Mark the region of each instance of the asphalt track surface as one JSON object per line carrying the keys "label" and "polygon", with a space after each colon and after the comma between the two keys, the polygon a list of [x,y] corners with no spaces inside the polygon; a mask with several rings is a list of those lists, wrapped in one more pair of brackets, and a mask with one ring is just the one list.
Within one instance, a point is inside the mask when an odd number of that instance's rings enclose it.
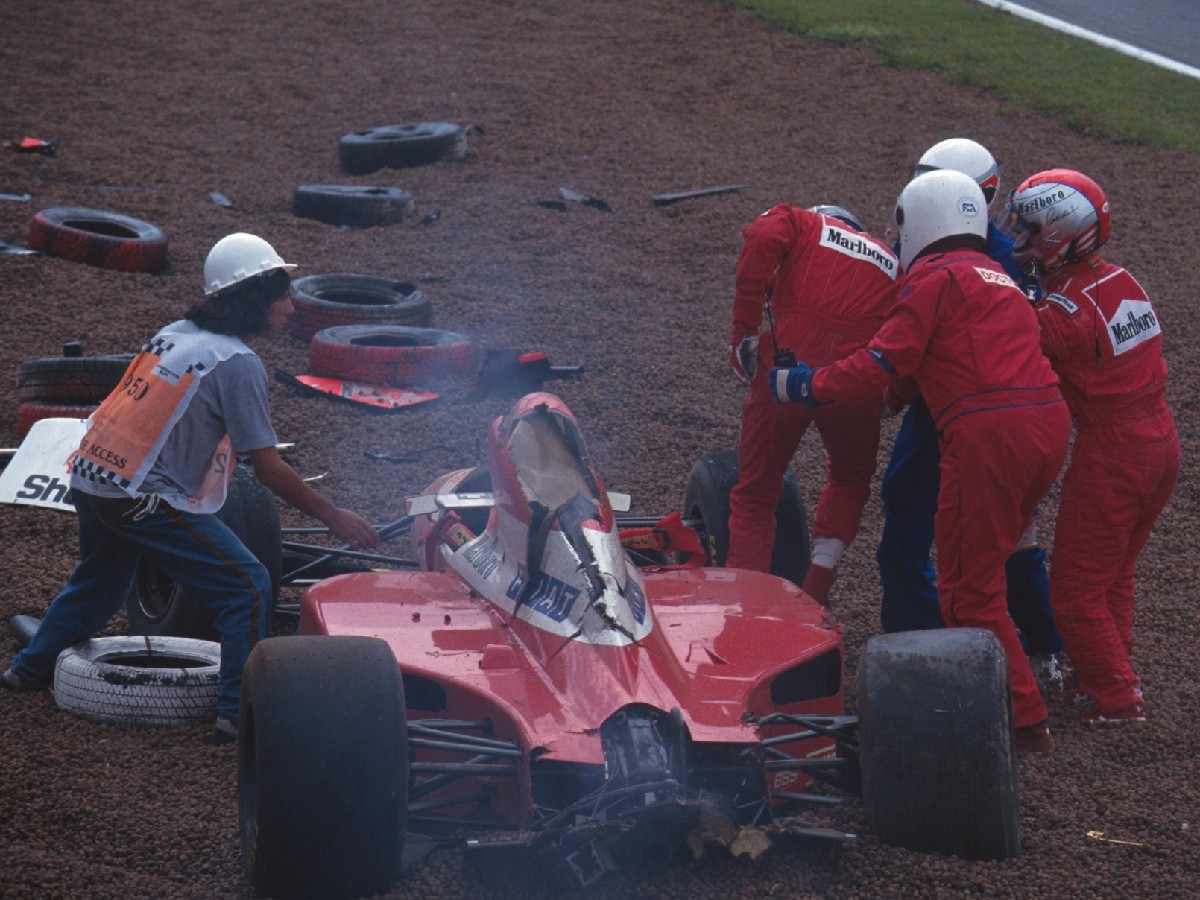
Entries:
{"label": "asphalt track surface", "polygon": [[[549,0],[535,4],[408,2],[167,4],[132,0],[119,4],[27,4],[2,24],[0,114],[4,140],[26,134],[60,140],[56,158],[0,152],[0,192],[32,193],[32,203],[0,202],[0,240],[22,241],[34,209],[80,205],[131,214],[163,226],[170,238],[169,267],[162,275],[120,273],[52,258],[0,256],[0,447],[15,445],[18,404],[13,375],[24,358],[57,354],[64,340],[83,337],[88,353],[129,352],[198,297],[202,260],[214,241],[235,229],[261,233],[305,273],[358,272],[416,281],[434,302],[434,326],[467,333],[489,346],[546,351],[556,365],[585,364],[587,376],[557,389],[578,416],[592,456],[612,489],[631,493],[637,515],[677,509],[692,460],[735,441],[743,391],[728,371],[726,338],[740,228],[773,203],[843,203],[886,236],[897,193],[922,150],[946,136],[969,134],[993,148],[1009,187],[1033,171],[1070,163],[1107,187],[1115,220],[1108,254],[1138,275],[1161,317],[1185,459],[1179,487],[1141,559],[1134,657],[1146,689],[1150,720],[1142,727],[1093,732],[1079,724],[1068,694],[1048,697],[1058,747],[1051,756],[1019,760],[1024,856],[1006,863],[979,863],[894,849],[867,833],[832,866],[784,852],[754,864],[717,855],[627,873],[576,897],[723,900],[758,898],[1173,898],[1193,896],[1200,879],[1200,749],[1196,585],[1200,583],[1200,380],[1195,361],[1200,331],[1193,232],[1200,159],[1183,153],[1105,142],[933,74],[883,68],[869,52],[802,40],[717,0]],[[48,693],[0,694],[0,898],[246,898],[239,859],[235,750],[202,745],[205,728],[144,731],[96,724],[57,709]],[[272,380],[269,399],[280,439],[298,443],[289,460],[336,502],[388,522],[440,472],[478,463],[479,438],[507,401],[468,402],[463,385],[447,385],[442,403],[385,416],[299,394]],[[0,506],[4,550],[0,616],[42,612],[75,563],[75,523],[69,515]],[[449,121],[479,124],[464,161],[350,178],[337,170],[336,140],[348,131],[401,121]],[[401,187],[416,196],[417,216],[396,226],[344,231],[290,214],[292,190],[305,182]],[[882,521],[876,492],[834,590],[835,613],[846,629],[846,684],[852,688],[864,642],[879,629],[876,547]],[[460,853],[442,851],[388,894],[389,898],[551,896],[537,876],[479,886],[465,877]],[[306,371],[307,346],[284,334],[257,342],[268,370]],[[810,509],[824,474],[823,453],[809,434],[794,465]],[[744,182],[745,191],[656,208],[653,193]],[[541,208],[563,184],[605,198],[614,210]],[[365,450],[400,455],[448,445],[401,465],[365,457]],[[1054,492],[1041,519],[1043,539],[1053,545]],[[0,665],[17,650],[13,637],[0,628]],[[213,205],[208,192],[223,192],[236,207]],[[897,421],[887,421],[882,446],[888,453]],[[434,207],[442,214],[432,226],[418,223]],[[315,524],[285,511],[286,525]],[[1097,842],[1088,831],[1134,844]]]}
{"label": "asphalt track surface", "polygon": [[1071,0],[1014,0],[1022,6],[1126,43],[1143,50],[1147,50],[1200,69],[1200,4],[1192,0]]}

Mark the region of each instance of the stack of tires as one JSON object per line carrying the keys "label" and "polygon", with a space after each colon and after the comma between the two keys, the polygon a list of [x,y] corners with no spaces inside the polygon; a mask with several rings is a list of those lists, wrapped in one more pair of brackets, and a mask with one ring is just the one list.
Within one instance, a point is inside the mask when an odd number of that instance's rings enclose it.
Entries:
{"label": "stack of tires", "polygon": [[430,328],[433,313],[429,299],[412,283],[358,274],[331,273],[297,279],[292,286],[293,312],[288,328],[295,337],[310,341],[310,374],[353,382],[400,387],[435,383],[446,378],[473,376],[477,363],[473,343],[463,334]]}
{"label": "stack of tires", "polygon": [[107,395],[116,387],[133,358],[132,354],[83,356],[80,342],[69,342],[64,345],[62,356],[33,358],[21,363],[17,373],[17,389],[19,402],[17,427],[19,436],[24,437],[35,422],[45,418],[87,418]]}

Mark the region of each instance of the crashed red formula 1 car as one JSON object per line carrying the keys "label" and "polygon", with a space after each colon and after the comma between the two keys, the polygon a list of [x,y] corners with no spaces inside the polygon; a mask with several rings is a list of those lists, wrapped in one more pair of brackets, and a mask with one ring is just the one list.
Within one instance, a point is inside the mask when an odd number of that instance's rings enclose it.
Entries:
{"label": "crashed red formula 1 car", "polygon": [[[304,595],[298,636],[268,639],[256,647],[245,672],[239,750],[242,853],[247,872],[257,891],[270,896],[354,896],[382,892],[399,874],[403,845],[416,834],[460,841],[478,858],[521,857],[528,871],[564,873],[585,885],[646,849],[679,843],[701,816],[759,827],[797,807],[836,805],[861,792],[868,824],[884,841],[971,857],[1002,858],[1020,852],[1004,656],[991,634],[966,628],[872,638],[859,665],[858,717],[844,714],[842,633],[823,608],[788,581],[773,575],[705,566],[703,523],[693,532],[674,514],[655,526],[622,530],[604,482],[589,459],[576,419],[557,396],[538,392],[524,397],[490,428],[488,466],[446,474],[409,504],[421,570],[345,574],[316,583]],[[852,834],[808,827],[808,837],[845,840]]]}

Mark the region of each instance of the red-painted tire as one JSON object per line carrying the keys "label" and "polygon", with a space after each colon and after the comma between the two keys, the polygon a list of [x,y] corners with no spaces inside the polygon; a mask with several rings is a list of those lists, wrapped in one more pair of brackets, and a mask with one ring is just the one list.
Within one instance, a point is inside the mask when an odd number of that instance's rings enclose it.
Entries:
{"label": "red-painted tire", "polygon": [[309,276],[294,280],[291,285],[293,312],[288,323],[289,333],[298,338],[309,341],[317,331],[341,325],[401,325],[426,327],[431,324],[432,314],[430,301],[415,285],[367,275],[334,273]]}
{"label": "red-painted tire", "polygon": [[40,420],[48,418],[69,418],[86,419],[98,408],[94,405],[79,405],[36,403],[21,403],[18,408],[18,437],[24,438],[34,423]]}
{"label": "red-painted tire", "polygon": [[29,226],[29,247],[56,257],[109,269],[130,272],[159,272],[165,267],[167,259],[167,237],[161,229],[147,222],[121,214],[93,209],[59,207],[42,210],[34,215]]}
{"label": "red-painted tire", "polygon": [[310,343],[310,368],[314,374],[351,381],[398,386],[435,382],[449,378],[474,376],[477,366],[474,345],[466,336],[453,332],[403,326],[348,325],[330,328],[317,332]]}

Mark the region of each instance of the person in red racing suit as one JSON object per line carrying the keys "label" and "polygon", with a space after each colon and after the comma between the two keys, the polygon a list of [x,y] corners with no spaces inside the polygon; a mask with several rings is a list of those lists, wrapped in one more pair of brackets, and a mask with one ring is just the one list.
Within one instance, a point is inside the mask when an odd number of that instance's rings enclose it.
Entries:
{"label": "person in red racing suit", "polygon": [[1071,421],[1053,370],[1039,347],[1034,310],[1016,284],[985,252],[986,206],[981,189],[971,177],[951,169],[920,174],[902,191],[895,210],[900,230],[900,260],[904,270],[893,311],[867,347],[840,361],[813,371],[806,363],[771,370],[772,388],[778,398],[814,405],[824,402],[854,402],[878,395],[893,376],[912,376],[926,399],[940,436],[940,486],[935,524],[940,606],[946,625],[988,628],[997,636],[1006,653],[1018,749],[1048,751],[1053,748],[1044,701],[1006,605],[1005,564],[1065,459]]}
{"label": "person in red racing suit", "polygon": [[[813,558],[803,588],[818,601],[826,605],[838,560],[856,535],[876,465],[881,405],[879,397],[835,408],[816,410],[774,403],[765,377],[777,352],[788,351],[823,365],[862,347],[884,321],[899,268],[896,257],[884,243],[864,232],[855,214],[836,206],[821,206],[805,209],[784,204],[771,208],[744,229],[744,243],[737,266],[731,338],[733,369],[751,385],[742,412],[737,482],[730,495],[728,566],[769,571],[775,532],[775,511],[787,467],[809,425],[815,422],[828,456],[828,475],[817,505],[813,527]],[[773,319],[767,339],[760,341],[758,336],[768,296]]]}
{"label": "person in red racing suit", "polygon": [[1130,663],[1136,561],[1176,483],[1180,465],[1180,442],[1166,396],[1167,365],[1162,352],[1161,323],[1145,291],[1126,270],[1101,258],[1097,252],[1110,230],[1108,204],[1101,188],[1081,172],[1060,169],[1034,174],[1014,190],[1009,206],[1015,253],[1037,264],[1047,296],[1038,311],[1043,349],[1057,371],[1078,432],[1062,488],[1051,574],[1055,616],[1074,666],[1079,690],[1094,702],[1082,718],[1092,724],[1144,720],[1141,687]]}

